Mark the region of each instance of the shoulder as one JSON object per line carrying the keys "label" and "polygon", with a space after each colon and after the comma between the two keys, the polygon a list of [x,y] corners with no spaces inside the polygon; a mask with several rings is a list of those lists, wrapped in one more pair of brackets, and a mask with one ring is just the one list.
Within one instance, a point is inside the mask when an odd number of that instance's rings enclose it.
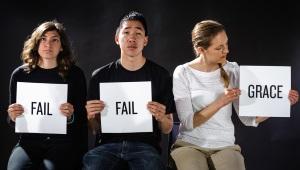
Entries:
{"label": "shoulder", "polygon": [[26,69],[27,71],[28,69],[28,65],[24,64],[25,65],[22,65],[13,70],[12,74],[10,75],[12,76],[21,75],[27,73]]}
{"label": "shoulder", "polygon": [[185,70],[186,69],[187,69],[189,63],[185,63],[185,64],[178,65],[175,69],[173,73],[173,77],[177,77],[183,74],[184,74]]}
{"label": "shoulder", "polygon": [[114,62],[112,62],[101,67],[93,71],[92,76],[93,77],[98,77],[103,74],[107,73],[111,70],[115,68],[116,68],[116,64],[117,64],[115,60]]}
{"label": "shoulder", "polygon": [[72,65],[69,70],[69,75],[74,78],[77,79],[84,77],[85,78],[84,72],[83,71],[80,67],[76,65]]}
{"label": "shoulder", "polygon": [[79,74],[83,74],[83,70],[78,66],[76,65],[72,65],[70,68],[70,72],[72,72],[76,74],[76,73]]}
{"label": "shoulder", "polygon": [[147,60],[147,67],[149,67],[151,69],[152,73],[163,76],[170,76],[169,71],[162,66],[148,59]]}
{"label": "shoulder", "polygon": [[224,69],[229,71],[232,72],[238,72],[239,70],[239,66],[237,62],[232,62],[228,61],[224,66]]}

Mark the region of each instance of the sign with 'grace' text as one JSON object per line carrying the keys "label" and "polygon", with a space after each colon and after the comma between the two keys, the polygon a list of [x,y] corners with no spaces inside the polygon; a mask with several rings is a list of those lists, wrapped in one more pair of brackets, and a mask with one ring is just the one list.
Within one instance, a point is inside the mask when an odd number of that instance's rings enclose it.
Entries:
{"label": "sign with 'grace' text", "polygon": [[102,133],[126,133],[149,132],[153,131],[152,117],[151,113],[147,109],[147,103],[152,100],[151,83],[149,80],[144,82],[124,82],[104,83],[100,83],[100,100],[104,101],[105,105],[104,109],[101,113],[101,127]]}
{"label": "sign with 'grace' text", "polygon": [[22,105],[24,109],[24,113],[20,116],[16,118],[15,132],[20,133],[36,133],[59,134],[66,134],[66,123],[67,121],[66,116],[63,115],[59,109],[60,105],[67,102],[67,84],[55,84],[39,83],[17,82],[17,95],[16,102]]}
{"label": "sign with 'grace' text", "polygon": [[288,99],[289,90],[291,89],[291,67],[287,66],[240,66],[240,83],[241,95],[239,99],[239,116],[255,116],[278,117],[290,117],[290,103]]}

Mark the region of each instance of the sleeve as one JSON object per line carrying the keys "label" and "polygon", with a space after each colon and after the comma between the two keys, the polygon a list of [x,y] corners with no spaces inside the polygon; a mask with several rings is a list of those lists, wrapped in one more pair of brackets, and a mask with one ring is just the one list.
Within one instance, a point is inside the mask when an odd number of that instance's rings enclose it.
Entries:
{"label": "sleeve", "polygon": [[88,91],[87,100],[94,100],[98,99],[99,101],[100,97],[99,86],[99,81],[96,80],[98,80],[97,77],[98,74],[95,72],[94,72],[89,82],[89,86]]}
{"label": "sleeve", "polygon": [[[17,86],[16,69],[11,75],[9,86],[9,105],[14,104],[12,103],[16,103],[16,94]],[[13,122],[10,118],[8,114],[7,115],[7,120],[8,124],[12,126],[13,128],[15,124],[15,122]]]}
{"label": "sleeve", "polygon": [[87,142],[88,136],[87,131],[88,133],[87,126],[87,115],[85,107],[86,101],[87,90],[86,83],[86,79],[84,74],[82,70],[78,68],[77,68],[72,77],[72,80],[70,84],[70,95],[69,93],[70,99],[67,100],[72,104],[74,108],[73,121],[71,124],[68,124],[68,132],[70,132],[75,139],[76,143],[79,148],[79,152],[83,155],[87,150]]}
{"label": "sleeve", "polygon": [[169,73],[168,74],[167,72],[166,77],[164,77],[165,84],[163,89],[162,90],[163,94],[162,92],[163,103],[165,104],[166,108],[166,114],[174,113],[172,114],[176,113],[174,98],[174,96],[172,90],[172,79]]}
{"label": "sleeve", "polygon": [[[244,125],[248,126],[252,126],[257,127],[258,125],[258,123],[256,123],[255,118],[256,117],[244,116],[239,116],[239,100],[235,100],[233,103],[234,108],[236,112],[237,113],[239,118]],[[239,73],[239,67],[237,63],[233,63],[233,67],[232,71],[231,82],[233,83],[233,87],[239,87],[240,74]]]}
{"label": "sleeve", "polygon": [[173,90],[176,107],[178,117],[184,129],[191,130],[193,129],[193,121],[194,113],[191,100],[191,97],[189,85],[187,77],[184,73],[185,73],[185,69],[183,65],[177,66],[173,74]]}

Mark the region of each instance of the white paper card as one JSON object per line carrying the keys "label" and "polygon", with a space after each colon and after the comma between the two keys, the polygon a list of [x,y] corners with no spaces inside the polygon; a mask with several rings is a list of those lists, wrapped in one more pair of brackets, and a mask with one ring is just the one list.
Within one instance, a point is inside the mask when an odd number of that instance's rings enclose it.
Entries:
{"label": "white paper card", "polygon": [[239,116],[256,116],[279,117],[290,117],[290,103],[288,99],[289,90],[291,89],[291,67],[287,66],[240,66],[240,83],[241,95],[239,99]]}
{"label": "white paper card", "polygon": [[17,97],[16,102],[24,107],[24,114],[16,119],[15,132],[26,133],[36,133],[59,134],[66,134],[66,126],[67,118],[63,115],[59,109],[60,105],[67,102],[67,84],[57,84],[37,83],[17,82]]}
{"label": "white paper card", "polygon": [[127,82],[105,83],[100,83],[100,99],[105,102],[105,107],[101,114],[101,123],[102,133],[125,133],[148,132],[153,132],[152,114],[147,110],[147,103],[152,100],[151,83],[149,80],[144,82]]}

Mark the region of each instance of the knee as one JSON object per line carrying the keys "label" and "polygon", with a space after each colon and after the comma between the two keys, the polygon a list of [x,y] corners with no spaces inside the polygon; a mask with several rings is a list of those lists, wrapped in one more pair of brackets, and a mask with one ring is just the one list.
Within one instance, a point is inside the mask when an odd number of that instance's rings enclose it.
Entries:
{"label": "knee", "polygon": [[206,156],[200,151],[193,148],[185,147],[180,147],[171,152],[171,158],[173,159],[176,166],[178,170],[182,170],[189,169],[189,170],[202,169],[208,170],[208,164]]}

